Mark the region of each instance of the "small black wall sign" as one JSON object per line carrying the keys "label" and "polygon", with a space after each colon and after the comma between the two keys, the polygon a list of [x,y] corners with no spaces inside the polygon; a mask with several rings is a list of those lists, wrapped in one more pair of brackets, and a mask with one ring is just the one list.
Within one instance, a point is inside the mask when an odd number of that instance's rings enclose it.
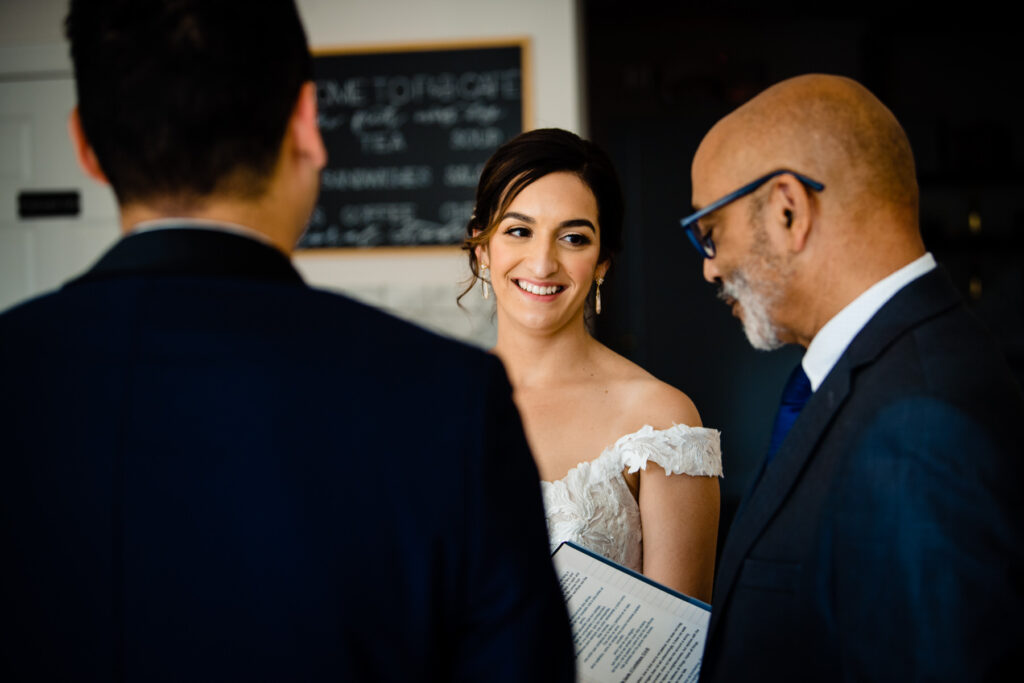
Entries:
{"label": "small black wall sign", "polygon": [[58,191],[32,191],[23,191],[18,193],[18,218],[38,218],[76,216],[80,214],[80,196],[78,190]]}

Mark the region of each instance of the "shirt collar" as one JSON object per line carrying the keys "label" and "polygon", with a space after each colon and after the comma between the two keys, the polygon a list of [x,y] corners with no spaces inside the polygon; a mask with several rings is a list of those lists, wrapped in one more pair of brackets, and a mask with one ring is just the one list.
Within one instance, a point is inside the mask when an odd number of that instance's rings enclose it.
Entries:
{"label": "shirt collar", "polygon": [[802,360],[802,366],[811,383],[812,390],[816,391],[855,337],[885,303],[908,284],[936,267],[936,261],[931,253],[926,253],[870,287],[845,307],[822,327],[812,340]]}
{"label": "shirt collar", "polygon": [[256,240],[269,246],[275,246],[266,235],[254,229],[235,223],[205,219],[169,217],[138,222],[131,227],[127,234],[135,234],[166,229],[194,229],[219,231],[234,234]]}

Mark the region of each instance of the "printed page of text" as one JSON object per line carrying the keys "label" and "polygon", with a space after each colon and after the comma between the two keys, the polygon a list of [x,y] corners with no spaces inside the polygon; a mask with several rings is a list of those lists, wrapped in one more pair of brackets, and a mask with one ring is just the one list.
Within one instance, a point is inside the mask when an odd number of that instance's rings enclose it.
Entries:
{"label": "printed page of text", "polygon": [[606,683],[627,681],[639,683],[688,683],[697,681],[710,615],[708,610],[669,591],[655,586],[617,566],[596,558],[572,545],[563,544],[552,557],[567,604],[572,627],[579,681],[586,683]]}

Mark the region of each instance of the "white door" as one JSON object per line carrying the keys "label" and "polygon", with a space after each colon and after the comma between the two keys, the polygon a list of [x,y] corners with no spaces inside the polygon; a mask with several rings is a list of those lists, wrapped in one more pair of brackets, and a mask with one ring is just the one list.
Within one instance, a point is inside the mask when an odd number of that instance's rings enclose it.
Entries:
{"label": "white door", "polygon": [[[116,206],[111,190],[87,178],[77,166],[67,132],[67,119],[75,101],[72,71],[63,46],[48,48],[0,48],[0,310],[54,288],[88,268],[119,235]],[[18,197],[22,192],[78,192],[80,213],[75,216],[19,218]]]}

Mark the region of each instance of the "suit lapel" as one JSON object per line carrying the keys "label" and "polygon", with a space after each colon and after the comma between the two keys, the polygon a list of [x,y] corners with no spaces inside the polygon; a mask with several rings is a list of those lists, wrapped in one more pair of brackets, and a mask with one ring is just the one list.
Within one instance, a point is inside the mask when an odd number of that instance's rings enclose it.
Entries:
{"label": "suit lapel", "polygon": [[835,416],[847,398],[857,370],[875,360],[897,337],[928,319],[960,303],[961,299],[943,269],[937,268],[908,285],[885,304],[858,334],[802,411],[771,465],[764,470],[760,480],[741,505],[724,547],[715,588],[714,604],[720,608],[713,611],[708,637],[713,636],[717,629],[722,609],[727,603],[742,565],[750,550],[787,498]]}
{"label": "suit lapel", "polygon": [[217,230],[182,228],[169,228],[128,235],[119,241],[88,271],[78,278],[69,282],[68,286],[115,277],[139,275],[172,275],[226,277],[302,283],[302,279],[285,254],[270,246],[250,238]]}
{"label": "suit lapel", "polygon": [[[850,369],[841,359],[828,378],[811,397],[784,441],[770,466],[764,469],[760,479],[741,505],[727,537],[715,586],[714,606],[725,606],[743,563],[751,548],[782,504],[795,484],[819,441],[849,393]],[[720,620],[713,609],[709,636],[714,633]]]}

